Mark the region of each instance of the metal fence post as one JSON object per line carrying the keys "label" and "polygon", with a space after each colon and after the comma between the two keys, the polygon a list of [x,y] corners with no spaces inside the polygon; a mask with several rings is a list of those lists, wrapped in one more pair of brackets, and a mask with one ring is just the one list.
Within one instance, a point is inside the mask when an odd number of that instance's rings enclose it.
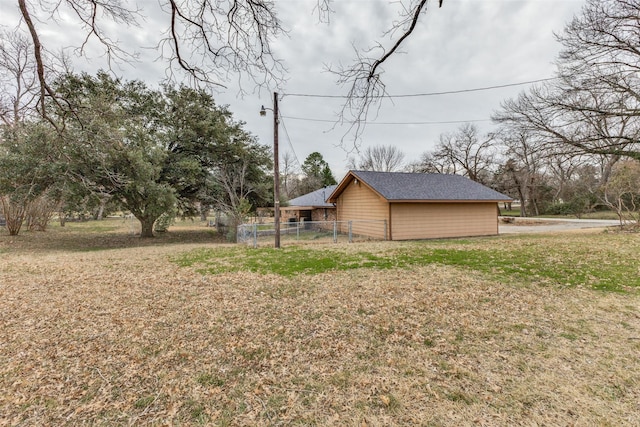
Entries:
{"label": "metal fence post", "polygon": [[298,220],[296,223],[296,240],[299,240],[300,238],[300,223]]}
{"label": "metal fence post", "polygon": [[257,223],[254,223],[253,226],[253,247],[256,248],[257,248],[258,245],[257,240]]}
{"label": "metal fence post", "polygon": [[384,240],[388,240],[387,233],[387,221],[386,219],[382,221],[384,221]]}
{"label": "metal fence post", "polygon": [[334,221],[333,226],[333,239],[334,243],[337,243],[337,221]]}
{"label": "metal fence post", "polygon": [[348,221],[348,242],[351,243],[352,243],[352,221]]}

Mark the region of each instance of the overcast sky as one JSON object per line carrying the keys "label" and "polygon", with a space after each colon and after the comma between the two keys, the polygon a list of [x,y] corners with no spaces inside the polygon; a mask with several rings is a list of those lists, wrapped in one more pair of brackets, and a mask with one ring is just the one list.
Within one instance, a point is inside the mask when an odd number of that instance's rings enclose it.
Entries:
{"label": "overcast sky", "polygon": [[[445,0],[442,8],[437,8],[437,0],[431,0],[428,10],[403,48],[403,53],[392,57],[385,65],[383,78],[390,95],[408,95],[489,87],[548,78],[554,76],[554,61],[559,49],[553,33],[560,33],[573,15],[579,12],[585,0]],[[316,0],[277,0],[277,5],[283,25],[290,33],[275,44],[276,55],[286,63],[288,80],[278,89],[281,94],[280,110],[284,127],[280,127],[280,152],[293,151],[301,163],[312,152],[319,151],[329,163],[338,180],[343,176],[350,153],[340,146],[347,128],[333,125],[343,100],[287,95],[292,94],[345,95],[348,88],[336,86],[336,77],[325,70],[327,64],[349,64],[353,56],[353,46],[370,47],[376,40],[389,47],[392,43],[381,36],[397,15],[398,2],[383,0],[336,0],[333,4],[334,13],[329,25],[320,23],[313,11]],[[492,90],[434,96],[402,97],[384,101],[375,120],[368,124],[361,138],[360,149],[377,145],[395,145],[405,153],[407,161],[414,161],[436,144],[441,133],[455,131],[462,121],[473,121],[484,133],[492,129],[490,117],[504,99],[516,96],[526,85]],[[155,20],[164,16],[158,12],[157,0],[139,0],[138,4],[151,11],[143,28],[115,29],[116,38],[140,53],[141,61],[131,65],[123,64],[116,72],[128,79],[141,79],[155,85],[164,75],[165,64],[154,61],[158,53],[152,50],[166,24]],[[266,117],[259,117],[260,106],[272,107],[272,88],[238,98],[238,90],[232,81],[227,90],[216,93],[217,104],[228,105],[236,119],[246,122],[246,129],[258,137],[262,143],[271,145],[273,141],[273,123],[271,113]],[[37,23],[47,47],[77,45],[79,32],[47,20]],[[1,23],[7,28],[16,28],[18,16],[17,0],[0,0]],[[97,56],[90,62],[75,60],[78,70],[93,72],[107,65]],[[343,144],[350,150],[354,146],[348,135]]]}

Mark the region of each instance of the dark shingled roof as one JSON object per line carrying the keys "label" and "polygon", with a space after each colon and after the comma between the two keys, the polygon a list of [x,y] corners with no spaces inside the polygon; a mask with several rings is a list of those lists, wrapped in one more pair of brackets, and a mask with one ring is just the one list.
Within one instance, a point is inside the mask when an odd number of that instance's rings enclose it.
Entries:
{"label": "dark shingled roof", "polygon": [[508,201],[512,198],[460,175],[411,173],[360,171],[350,171],[354,176],[367,184],[386,199],[391,201],[414,200],[430,200],[473,201]]}
{"label": "dark shingled roof", "polygon": [[290,207],[291,206],[318,207],[334,207],[334,205],[325,201],[333,192],[338,185],[331,185],[293,199],[288,202]]}

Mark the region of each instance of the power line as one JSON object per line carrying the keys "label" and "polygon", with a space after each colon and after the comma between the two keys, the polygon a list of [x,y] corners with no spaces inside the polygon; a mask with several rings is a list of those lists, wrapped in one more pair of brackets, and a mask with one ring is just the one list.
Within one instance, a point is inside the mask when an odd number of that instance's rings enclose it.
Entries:
{"label": "power line", "polygon": [[[286,136],[290,147],[294,157],[299,167],[301,167],[301,164],[294,148],[292,142],[285,124],[284,118],[288,118],[286,116],[280,115],[280,123],[281,123]],[[280,111],[282,111],[281,108]]]}
{"label": "power line", "polygon": [[[486,122],[493,121],[490,119],[474,119],[472,120],[465,120],[443,121],[435,121],[413,122],[372,122],[366,121],[366,125],[420,125],[443,124],[456,124],[465,123]],[[307,118],[301,117],[285,116],[285,118],[295,120],[308,121],[312,122],[335,123],[339,122],[339,119],[334,120],[322,119]]]}
{"label": "power line", "polygon": [[[498,89],[502,88],[518,86],[542,82],[556,80],[556,76],[551,78],[547,78],[499,85],[475,88],[436,92],[432,92],[411,94],[385,95],[372,96],[369,98],[396,98],[421,97],[443,95],[465,93]],[[284,93],[283,96],[305,97],[318,98],[333,98],[346,99],[351,97],[347,95],[327,95],[315,94],[293,93]]]}

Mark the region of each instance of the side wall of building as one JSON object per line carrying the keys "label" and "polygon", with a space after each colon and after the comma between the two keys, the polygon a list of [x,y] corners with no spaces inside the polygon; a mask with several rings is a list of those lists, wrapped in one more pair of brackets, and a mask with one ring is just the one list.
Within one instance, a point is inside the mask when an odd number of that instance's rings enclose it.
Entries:
{"label": "side wall of building", "polygon": [[402,240],[438,238],[494,235],[498,234],[498,227],[497,206],[495,202],[475,202],[471,203],[391,203],[391,240]]}

